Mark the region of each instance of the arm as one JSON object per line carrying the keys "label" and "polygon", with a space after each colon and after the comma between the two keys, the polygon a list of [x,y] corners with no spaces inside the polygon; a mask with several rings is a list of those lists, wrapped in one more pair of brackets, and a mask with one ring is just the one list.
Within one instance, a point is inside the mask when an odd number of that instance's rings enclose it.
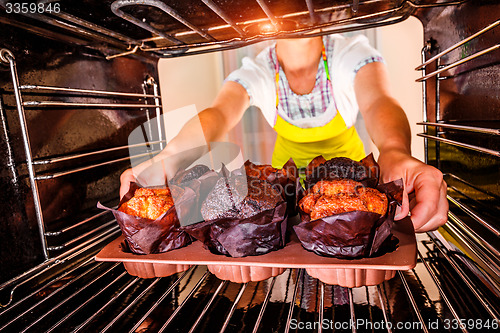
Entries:
{"label": "arm", "polygon": [[[356,75],[354,85],[360,111],[363,115],[368,132],[380,153],[378,162],[381,168],[381,175],[384,182],[391,181],[403,177],[405,189],[403,204],[395,218],[400,219],[408,215],[411,209],[411,216],[416,232],[423,232],[436,229],[447,221],[448,204],[446,198],[446,184],[443,180],[443,176],[441,172],[433,167],[425,164],[412,157],[410,147],[411,133],[406,115],[400,105],[390,94],[387,74],[384,64],[377,62],[364,65]],[[415,194],[414,200],[410,203],[408,194]]]}
{"label": "arm", "polygon": [[[188,121],[181,130],[178,135],[171,140],[165,149],[152,159],[144,162],[133,168],[125,170],[122,174],[120,178],[121,185],[120,190],[120,197],[127,193],[130,183],[137,180],[144,184],[164,184],[167,177],[172,177],[179,168],[190,164],[205,152],[199,149],[195,150],[189,149],[193,147],[192,142],[204,142],[208,143],[218,141],[222,141],[227,132],[235,126],[243,116],[244,112],[249,107],[249,97],[246,91],[240,84],[231,81],[227,81],[223,86],[214,101],[211,107],[200,112],[198,116]],[[193,151],[196,156],[187,156],[186,151]],[[200,133],[199,123],[201,125],[203,133]]]}

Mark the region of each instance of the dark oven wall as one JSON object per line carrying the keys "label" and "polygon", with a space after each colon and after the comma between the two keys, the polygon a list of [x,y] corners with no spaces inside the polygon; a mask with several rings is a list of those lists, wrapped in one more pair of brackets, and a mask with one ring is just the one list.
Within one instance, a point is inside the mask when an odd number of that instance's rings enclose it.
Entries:
{"label": "dark oven wall", "polygon": [[[82,242],[92,237],[91,230],[99,226],[99,217],[72,230],[73,226],[99,213],[95,206],[98,200],[113,206],[117,203],[120,173],[130,165],[127,148],[83,157],[79,155],[99,150],[127,145],[129,132],[153,116],[146,114],[150,108],[124,107],[75,106],[71,105],[46,106],[24,105],[29,140],[33,160],[44,163],[34,166],[41,206],[49,257],[53,257],[75,244],[73,240],[76,234]],[[56,41],[54,35],[46,37],[42,30],[29,31],[11,24],[0,24],[0,49],[8,49],[14,57],[20,85],[33,85],[134,93],[152,93],[152,87],[144,84],[146,78],[153,78],[157,83],[156,59],[136,56],[106,60],[98,47],[82,47],[77,39],[63,39]],[[22,134],[9,64],[1,63],[0,68],[1,110],[0,171],[0,282],[4,282],[43,261],[45,256],[38,225],[30,183]],[[63,92],[27,88],[22,91],[23,101],[36,101],[93,104],[112,104],[153,103],[149,97],[95,95],[91,93]],[[55,163],[53,158],[73,156],[77,157]],[[100,167],[94,166],[110,162]],[[3,18],[0,22],[9,22]]]}
{"label": "dark oven wall", "polygon": [[[428,122],[443,124],[443,127],[428,126],[428,162],[436,166],[443,171],[447,183],[450,206],[450,221],[447,225],[451,227],[457,223],[473,230],[476,236],[490,244],[498,244],[500,204],[500,86],[498,82],[500,75],[500,51],[498,42],[500,38],[499,1],[471,1],[458,6],[454,6],[419,10],[416,14],[424,24],[424,37],[430,49],[424,54],[427,60],[459,42],[485,29],[481,34],[432,62],[426,69],[427,76],[440,67],[464,61],[457,66],[425,80],[427,97],[426,114]],[[459,126],[468,126],[466,131]],[[497,256],[493,255],[493,260],[498,260]]]}

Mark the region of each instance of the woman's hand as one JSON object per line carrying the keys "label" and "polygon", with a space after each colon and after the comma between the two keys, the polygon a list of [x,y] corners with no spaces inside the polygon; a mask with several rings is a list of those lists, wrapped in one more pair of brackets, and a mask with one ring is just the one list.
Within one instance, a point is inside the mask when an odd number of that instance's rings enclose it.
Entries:
{"label": "woman's hand", "polygon": [[419,161],[411,156],[410,151],[411,133],[408,121],[404,112],[397,100],[393,98],[389,88],[389,78],[384,64],[376,62],[363,66],[355,76],[355,88],[358,104],[370,136],[380,151],[379,162],[382,179],[385,182],[403,178],[405,189],[402,206],[397,212],[397,220],[406,217],[410,211],[411,216],[416,232],[423,232],[436,229],[447,221],[448,203],[446,197],[446,184],[443,180],[443,174],[435,168]]}
{"label": "woman's hand", "polygon": [[446,192],[447,186],[443,179],[443,175],[439,170],[420,161],[412,157],[405,152],[394,150],[381,152],[378,160],[381,170],[381,178],[383,182],[392,181],[403,177],[404,182],[404,189],[403,202],[402,206],[397,208],[395,220],[405,218],[409,212],[416,232],[422,232],[434,230],[446,223],[447,219],[448,205],[446,197]]}
{"label": "woman's hand", "polygon": [[130,168],[126,170],[120,175],[120,189],[119,194],[120,200],[122,199],[124,195],[128,192],[130,187],[130,183],[136,181],[132,168]]}
{"label": "woman's hand", "polygon": [[125,170],[120,177],[121,184],[120,191],[120,199],[128,192],[130,182],[136,181],[145,186],[161,185],[166,184],[166,180],[174,176],[177,170],[187,167],[198,158],[208,151],[209,143],[223,141],[228,131],[240,121],[249,105],[250,98],[244,87],[235,82],[228,81],[224,84],[210,108],[205,109],[186,123],[176,137],[171,140],[165,149],[152,159],[144,162],[133,168]]}
{"label": "woman's hand", "polygon": [[120,198],[122,198],[128,191],[130,187],[130,182],[137,182],[143,186],[159,186],[167,184],[167,179],[173,177],[179,166],[177,159],[172,156],[168,156],[168,154],[164,151],[153,158],[123,172],[120,177]]}

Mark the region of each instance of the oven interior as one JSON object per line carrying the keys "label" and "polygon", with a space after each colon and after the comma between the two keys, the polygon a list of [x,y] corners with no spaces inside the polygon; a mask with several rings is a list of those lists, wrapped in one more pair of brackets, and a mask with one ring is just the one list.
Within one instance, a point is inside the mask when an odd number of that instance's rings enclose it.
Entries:
{"label": "oven interior", "polygon": [[[63,2],[39,1],[45,12],[18,12],[4,0],[0,2],[0,117],[1,121],[0,162],[1,199],[0,212],[0,332],[45,331],[195,332],[202,331],[254,332],[323,331],[486,331],[498,329],[500,285],[499,241],[500,186],[500,90],[497,83],[500,72],[500,5],[495,1],[348,0],[344,1],[303,0],[298,1],[224,0],[180,1],[137,0]],[[157,59],[220,51],[276,38],[309,36],[352,31],[397,23],[415,15],[425,27],[422,51],[421,80],[424,99],[421,135],[425,140],[426,162],[441,169],[448,185],[449,221],[439,231],[418,235],[418,261],[415,269],[397,272],[396,277],[377,286],[350,288],[328,285],[308,276],[304,269],[289,269],[280,276],[263,281],[240,284],[219,280],[201,265],[169,277],[143,279],[129,275],[121,264],[96,262],[92,256],[121,233],[112,215],[96,208],[97,200],[111,207],[118,204],[119,175],[133,162],[149,158],[164,147],[165,135],[163,129],[145,125],[162,114],[157,72]],[[129,144],[128,134],[138,128],[145,138],[144,144]]]}

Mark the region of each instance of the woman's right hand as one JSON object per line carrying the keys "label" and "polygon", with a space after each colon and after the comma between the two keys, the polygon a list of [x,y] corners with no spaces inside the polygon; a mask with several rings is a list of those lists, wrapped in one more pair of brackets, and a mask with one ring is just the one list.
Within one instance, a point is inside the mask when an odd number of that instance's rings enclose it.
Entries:
{"label": "woman's right hand", "polygon": [[120,177],[121,184],[120,189],[120,199],[127,193],[131,182],[139,182],[142,186],[166,185],[166,179],[174,176],[176,171],[188,166],[208,150],[209,143],[225,141],[225,134],[240,121],[249,105],[250,99],[246,90],[243,86],[235,82],[229,81],[224,83],[212,106],[204,110],[187,122],[177,136],[170,141],[165,149],[152,159],[144,162],[130,169],[125,170]]}
{"label": "woman's right hand", "polygon": [[126,170],[120,175],[120,190],[119,195],[121,200],[125,194],[129,191],[130,185],[131,182],[135,182],[136,180],[132,168],[130,168]]}
{"label": "woman's right hand", "polygon": [[136,182],[143,186],[161,186],[167,184],[167,179],[173,177],[178,169],[178,161],[173,157],[169,157],[166,153],[162,152],[153,158],[142,163],[123,172],[120,177],[120,199],[128,192],[131,182]]}

